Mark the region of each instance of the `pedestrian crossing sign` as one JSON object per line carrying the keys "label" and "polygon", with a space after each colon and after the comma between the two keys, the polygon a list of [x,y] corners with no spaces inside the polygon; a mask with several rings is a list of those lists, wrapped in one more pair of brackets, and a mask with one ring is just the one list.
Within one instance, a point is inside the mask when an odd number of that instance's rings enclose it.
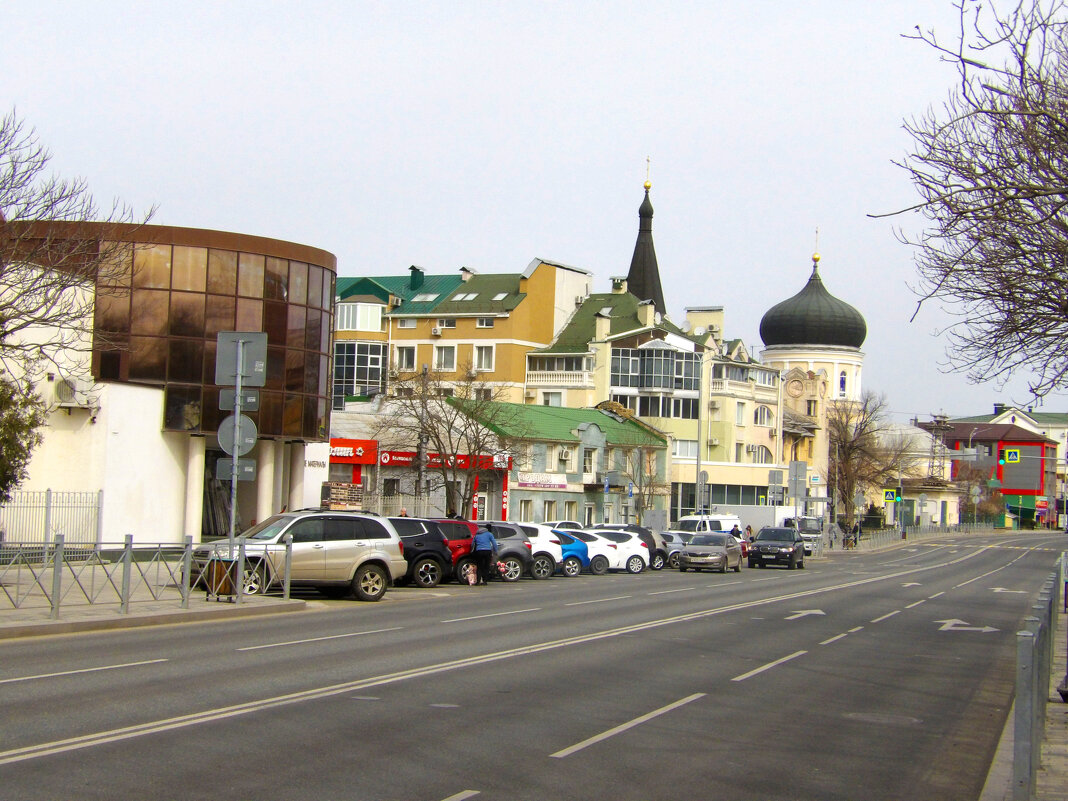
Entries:
{"label": "pedestrian crossing sign", "polygon": [[1018,448],[1014,449],[1010,449],[1006,448],[1004,452],[1005,460],[1006,463],[1020,463],[1020,451]]}
{"label": "pedestrian crossing sign", "polygon": [[896,498],[896,490],[892,489],[885,489],[884,492],[884,502],[895,502]]}

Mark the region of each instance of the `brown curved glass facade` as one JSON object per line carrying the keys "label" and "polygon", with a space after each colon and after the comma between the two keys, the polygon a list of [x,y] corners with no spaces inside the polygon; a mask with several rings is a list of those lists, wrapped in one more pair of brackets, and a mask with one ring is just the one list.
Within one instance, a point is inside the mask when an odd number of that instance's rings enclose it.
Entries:
{"label": "brown curved glass facade", "polygon": [[245,413],[255,420],[260,437],[325,441],[329,431],[329,357],[337,258],[325,251],[282,241],[209,230],[133,225],[121,233],[120,267],[97,281],[94,328],[93,374],[97,380],[163,386],[165,393],[163,431],[213,434],[229,412],[219,410],[219,387],[214,384],[217,334],[223,331],[263,331],[268,337],[266,386],[260,389],[259,411]]}

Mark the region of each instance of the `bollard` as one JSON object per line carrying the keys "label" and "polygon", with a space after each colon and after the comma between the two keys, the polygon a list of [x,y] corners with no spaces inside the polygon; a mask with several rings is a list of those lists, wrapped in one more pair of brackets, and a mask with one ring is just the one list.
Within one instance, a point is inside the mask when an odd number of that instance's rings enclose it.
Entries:
{"label": "bollard", "polygon": [[1035,645],[1035,634],[1030,631],[1017,631],[1017,660],[1016,693],[1014,717],[1013,766],[1013,801],[1033,801],[1035,788],[1035,772],[1033,768],[1034,734],[1034,672],[1033,668]]}
{"label": "bollard", "polygon": [[56,534],[54,539],[53,558],[53,572],[51,605],[50,618],[55,620],[59,618],[61,596],[62,594],[62,570],[64,558],[64,536],[61,534]]}
{"label": "bollard", "polygon": [[290,580],[292,556],[292,548],[293,538],[291,533],[284,536],[285,546],[284,574],[283,579],[283,596],[284,600],[290,600]]}
{"label": "bollard", "polygon": [[241,605],[243,597],[243,589],[246,553],[244,539],[241,539],[239,544],[238,553],[238,558],[236,566],[235,575],[232,582],[235,586],[235,602]]}
{"label": "bollard", "polygon": [[182,571],[183,575],[181,591],[181,608],[187,609],[189,605],[189,600],[191,593],[191,573],[192,551],[192,536],[186,534],[185,539],[183,555],[183,566]]}
{"label": "bollard", "polygon": [[121,586],[120,613],[126,615],[129,611],[130,587],[130,577],[132,566],[132,535],[128,533],[125,537],[124,549],[122,558],[123,570]]}

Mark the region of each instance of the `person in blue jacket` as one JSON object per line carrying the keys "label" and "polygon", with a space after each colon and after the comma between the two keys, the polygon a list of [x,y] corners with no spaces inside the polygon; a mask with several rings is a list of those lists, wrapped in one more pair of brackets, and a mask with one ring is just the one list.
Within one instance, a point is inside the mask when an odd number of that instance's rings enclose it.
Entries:
{"label": "person in blue jacket", "polygon": [[477,571],[477,584],[485,585],[492,574],[491,566],[494,561],[497,548],[496,540],[490,531],[481,525],[474,536],[472,545]]}

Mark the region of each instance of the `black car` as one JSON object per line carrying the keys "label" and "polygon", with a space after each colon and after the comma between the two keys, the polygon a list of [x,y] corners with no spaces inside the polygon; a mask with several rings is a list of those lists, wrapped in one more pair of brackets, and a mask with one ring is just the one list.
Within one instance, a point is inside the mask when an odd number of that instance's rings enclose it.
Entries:
{"label": "black car", "polygon": [[448,540],[436,521],[407,517],[391,517],[390,520],[400,535],[403,546],[403,553],[409,567],[403,581],[422,587],[434,587],[451,576],[453,567],[452,554],[448,546]]}
{"label": "black car", "polygon": [[649,552],[648,564],[652,570],[661,570],[668,562],[669,552],[661,536],[646,527],[632,523],[626,524],[603,524],[597,527],[601,530],[615,530],[629,532],[637,535],[645,544]]}
{"label": "black car", "polygon": [[762,568],[768,565],[784,565],[791,569],[804,569],[805,542],[801,535],[795,528],[779,527],[763,527],[750,544],[748,555],[748,566]]}

